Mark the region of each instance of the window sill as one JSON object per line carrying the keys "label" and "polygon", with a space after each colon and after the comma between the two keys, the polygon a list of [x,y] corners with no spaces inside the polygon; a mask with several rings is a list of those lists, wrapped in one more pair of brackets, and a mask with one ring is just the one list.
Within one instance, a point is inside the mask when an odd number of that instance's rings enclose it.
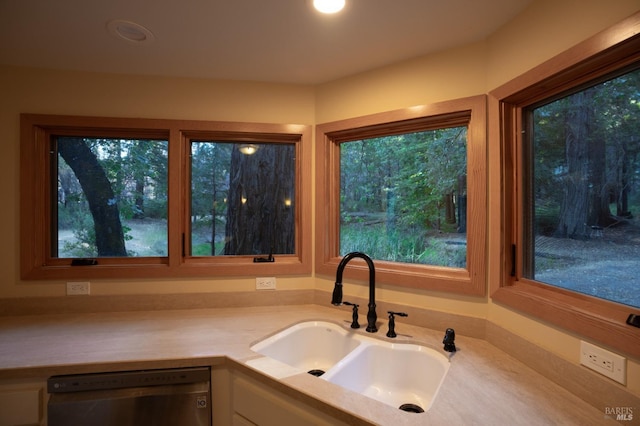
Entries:
{"label": "window sill", "polygon": [[520,282],[510,286],[501,287],[492,294],[493,301],[533,316],[542,320],[576,333],[588,339],[592,339],[635,358],[640,358],[640,329],[626,324],[626,319],[630,313],[640,314],[640,311],[628,306],[607,302],[588,296],[569,292],[558,288],[526,282]]}
{"label": "window sill", "polygon": [[306,275],[311,272],[310,262],[301,262],[298,258],[292,257],[277,258],[274,263],[255,263],[247,259],[243,261],[236,259],[217,263],[188,261],[175,266],[166,263],[142,264],[138,263],[122,264],[101,264],[89,266],[77,266],[63,265],[34,267],[22,272],[22,280],[50,280],[91,279],[152,279],[173,277],[174,278],[198,278],[207,277],[240,276],[275,275],[283,276],[292,275]]}
{"label": "window sill", "polygon": [[[400,287],[422,289],[448,293],[482,297],[486,295],[483,280],[472,280],[468,270],[431,266],[404,264],[400,265],[397,263],[374,260],[376,282]],[[368,281],[369,271],[365,264],[356,259],[346,267],[345,277],[364,281]],[[334,277],[340,261],[341,256],[327,260],[317,267],[317,273]]]}

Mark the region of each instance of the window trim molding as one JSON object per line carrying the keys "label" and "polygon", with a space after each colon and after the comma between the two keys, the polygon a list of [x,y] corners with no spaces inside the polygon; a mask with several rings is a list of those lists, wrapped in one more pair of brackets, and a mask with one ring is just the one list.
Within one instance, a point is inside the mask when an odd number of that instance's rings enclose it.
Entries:
{"label": "window trim molding", "polygon": [[[153,278],[180,277],[247,276],[260,274],[287,275],[312,273],[311,180],[312,151],[311,146],[311,126],[307,125],[124,118],[50,115],[38,114],[21,114],[20,179],[20,271],[22,280]],[[97,266],[70,266],[70,260],[49,259],[47,254],[49,225],[42,220],[48,209],[48,187],[43,183],[48,182],[48,135],[56,131],[71,134],[80,134],[86,131],[95,134],[133,133],[137,136],[144,135],[161,136],[169,141],[169,175],[168,190],[170,202],[168,208],[168,255],[164,257],[118,258],[102,258]],[[296,254],[277,256],[274,263],[253,263],[253,256],[220,256],[213,259],[183,256],[181,233],[186,232],[188,209],[185,204],[188,200],[185,142],[188,135],[225,135],[240,140],[275,141],[279,135],[296,146]]]}
{"label": "window trim molding", "polygon": [[[436,128],[451,125],[468,124],[467,163],[467,269],[401,263],[375,260],[377,281],[397,286],[476,296],[486,295],[486,127],[486,95],[480,95],[471,97],[419,106],[321,124],[316,127],[316,222],[315,263],[316,273],[330,276],[334,274],[341,259],[339,255],[339,189],[339,142],[356,139],[353,135],[372,137],[383,134],[397,134],[417,130],[416,126]],[[364,262],[356,259],[347,265],[348,276],[366,281],[369,272]]]}
{"label": "window trim molding", "polygon": [[[500,227],[501,255],[493,258],[490,269],[498,271],[499,279],[491,283],[491,297],[493,301],[583,336],[640,359],[640,329],[627,325],[626,320],[630,313],[640,314],[639,309],[540,283],[522,277],[522,236],[523,230],[516,212],[522,212],[522,200],[515,197],[520,177],[517,173],[523,166],[523,159],[518,150],[521,146],[522,112],[523,108],[540,100],[579,86],[606,74],[626,67],[640,59],[640,12],[547,61],[489,93],[489,140],[499,144],[501,155],[499,160],[501,196],[499,209],[502,222]],[[514,259],[510,248],[515,243],[516,251]]]}

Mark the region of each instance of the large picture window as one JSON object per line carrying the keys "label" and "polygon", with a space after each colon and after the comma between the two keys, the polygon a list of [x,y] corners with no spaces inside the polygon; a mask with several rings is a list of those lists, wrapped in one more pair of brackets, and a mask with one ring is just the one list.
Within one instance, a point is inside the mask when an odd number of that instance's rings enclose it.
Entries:
{"label": "large picture window", "polygon": [[[475,295],[485,295],[486,175],[486,98],[479,96],[319,125],[316,132],[317,154],[316,268],[320,273],[333,274],[341,257],[350,252],[357,251],[367,253],[375,262],[377,280],[394,285]],[[367,269],[356,261],[347,266],[354,276],[366,280]]]}
{"label": "large picture window", "polygon": [[615,27],[591,38],[495,90],[490,95],[490,128],[495,138],[500,140],[501,157],[500,184],[503,190],[501,219],[502,251],[499,264],[494,265],[502,274],[494,283],[492,297],[494,301],[526,313],[632,356],[640,356],[640,329],[626,323],[631,314],[640,315],[640,282],[637,278],[640,228],[638,224],[640,152],[640,38],[625,29],[639,25],[635,16]]}
{"label": "large picture window", "polygon": [[531,130],[523,136],[525,165],[524,205],[523,276],[555,286],[640,308],[640,277],[636,274],[640,267],[640,70],[636,69],[557,99],[523,109],[524,127]]}
{"label": "large picture window", "polygon": [[361,251],[378,260],[462,268],[466,267],[466,156],[467,126],[456,127],[406,133],[341,143],[340,148],[340,255],[354,251]]}
{"label": "large picture window", "polygon": [[22,120],[21,165],[21,270],[23,279],[122,278],[266,274],[299,274],[311,271],[310,172],[309,126],[298,125],[203,122],[34,115],[24,114]]}

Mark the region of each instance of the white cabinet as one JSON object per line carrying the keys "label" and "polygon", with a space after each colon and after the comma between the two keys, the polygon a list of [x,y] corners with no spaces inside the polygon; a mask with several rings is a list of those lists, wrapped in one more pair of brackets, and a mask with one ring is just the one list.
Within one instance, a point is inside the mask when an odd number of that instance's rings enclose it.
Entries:
{"label": "white cabinet", "polygon": [[22,381],[0,382],[0,426],[45,426],[46,422],[44,398],[46,386],[46,381]]}
{"label": "white cabinet", "polygon": [[266,384],[237,371],[221,370],[214,370],[212,374],[212,398],[214,402],[214,425],[253,426],[286,426],[290,425],[301,426],[341,426],[346,424],[302,402],[272,388]]}

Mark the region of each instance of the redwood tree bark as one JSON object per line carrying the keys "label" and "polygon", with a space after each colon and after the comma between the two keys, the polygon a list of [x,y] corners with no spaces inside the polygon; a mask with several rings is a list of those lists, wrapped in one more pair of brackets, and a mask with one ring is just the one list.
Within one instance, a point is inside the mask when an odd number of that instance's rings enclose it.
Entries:
{"label": "redwood tree bark", "polygon": [[261,144],[256,152],[251,155],[242,154],[237,148],[232,151],[226,229],[226,242],[224,251],[225,255],[295,254],[295,224],[294,219],[295,203],[295,146],[291,144]]}
{"label": "redwood tree bark", "polygon": [[603,189],[606,182],[606,157],[604,141],[591,136],[590,124],[594,121],[593,90],[589,89],[575,94],[568,98],[569,107],[566,115],[565,128],[565,148],[567,173],[564,179],[563,200],[560,211],[559,223],[555,235],[559,237],[582,239],[588,237],[591,226],[603,226],[609,215],[608,203],[603,201]]}
{"label": "redwood tree bark", "polygon": [[556,232],[556,236],[574,238],[585,238],[587,234],[586,225],[589,209],[589,191],[587,179],[589,175],[588,130],[588,111],[584,101],[584,93],[580,92],[569,98],[569,110],[566,116],[565,127],[566,134],[565,141],[565,149],[567,173],[564,178],[563,197],[560,213],[560,219]]}

